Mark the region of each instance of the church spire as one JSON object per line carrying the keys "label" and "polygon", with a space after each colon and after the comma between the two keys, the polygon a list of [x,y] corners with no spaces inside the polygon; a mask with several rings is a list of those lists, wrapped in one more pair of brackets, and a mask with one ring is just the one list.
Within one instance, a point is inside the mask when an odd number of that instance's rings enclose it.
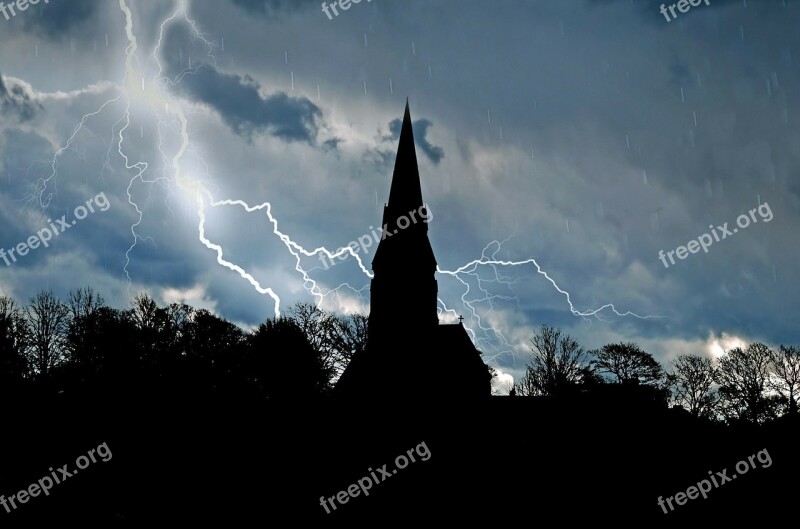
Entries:
{"label": "church spire", "polygon": [[[388,266],[394,266],[412,257],[415,261],[413,268],[418,268],[432,274],[436,268],[436,261],[427,235],[429,214],[423,202],[409,103],[407,99],[400,135],[388,201],[384,208],[382,226],[387,233],[379,243],[372,264],[373,270],[377,272]],[[407,274],[412,271],[405,268],[403,273]],[[396,273],[401,273],[397,268]]]}
{"label": "church spire", "polygon": [[382,339],[393,340],[392,327],[402,321],[419,329],[438,325],[438,289],[435,278],[436,261],[428,236],[428,222],[430,216],[423,202],[409,106],[407,101],[403,119],[388,201],[383,211],[382,236],[372,262],[374,276],[371,282],[370,341],[380,344]]}
{"label": "church spire", "polygon": [[404,215],[423,206],[419,171],[417,161],[409,104],[407,99],[401,130],[389,197],[388,206],[389,211],[397,215]]}

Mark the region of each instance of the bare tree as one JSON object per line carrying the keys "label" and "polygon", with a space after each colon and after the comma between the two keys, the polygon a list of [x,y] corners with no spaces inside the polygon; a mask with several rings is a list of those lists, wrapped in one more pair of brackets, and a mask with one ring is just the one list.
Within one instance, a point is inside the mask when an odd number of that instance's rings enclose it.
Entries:
{"label": "bare tree", "polygon": [[139,330],[145,330],[156,331],[161,330],[166,321],[165,315],[154,300],[146,293],[140,293],[133,299],[133,306],[130,312],[131,319]]}
{"label": "bare tree", "polygon": [[69,325],[68,338],[68,346],[72,354],[72,359],[81,362],[87,360],[91,344],[90,334],[94,327],[97,311],[104,306],[104,299],[95,293],[91,287],[86,287],[70,292],[68,299],[68,305],[71,317]]}
{"label": "bare tree", "polygon": [[168,322],[168,326],[171,331],[170,335],[173,339],[174,343],[170,347],[177,348],[177,352],[183,355],[187,355],[190,346],[191,334],[193,330],[191,326],[197,313],[196,309],[184,303],[171,303],[165,310]]}
{"label": "bare tree", "polygon": [[28,350],[28,355],[36,373],[41,376],[46,376],[50,369],[62,363],[67,357],[66,336],[69,325],[69,308],[51,292],[44,291],[29,299],[29,304],[25,309],[26,322],[30,338]]}
{"label": "bare tree", "polygon": [[197,310],[185,303],[171,303],[166,309],[168,317],[172,325],[177,328],[182,328],[189,324],[193,319],[194,316]]}
{"label": "bare tree", "polygon": [[634,343],[621,343],[607,344],[600,349],[589,352],[598,359],[592,362],[597,370],[603,373],[609,374],[616,378],[616,382],[620,383],[629,382],[658,386],[665,381],[665,374],[662,368],[652,355],[644,351]]}
{"label": "bare tree", "polygon": [[715,380],[719,385],[719,392],[723,414],[729,419],[744,419],[754,423],[761,423],[771,415],[771,403],[766,394],[767,386],[770,375],[770,370],[775,358],[775,352],[764,344],[755,342],[749,345],[746,350],[736,347],[720,358],[716,372]]}
{"label": "bare tree", "polygon": [[339,377],[354,356],[366,349],[368,334],[368,317],[360,314],[352,314],[348,316],[340,316],[336,318],[335,326],[336,332],[336,353],[333,367],[334,373]]}
{"label": "bare tree", "polygon": [[538,396],[545,395],[542,388],[544,387],[543,378],[541,372],[537,370],[529,363],[523,376],[515,381],[511,390],[515,396]]}
{"label": "bare tree", "polygon": [[530,346],[532,357],[527,366],[525,374],[514,386],[515,394],[520,396],[541,395],[557,395],[581,382],[587,366],[587,354],[574,339],[557,329],[543,324],[539,331],[535,331],[530,341]]}
{"label": "bare tree", "polygon": [[336,318],[331,314],[312,303],[301,302],[296,304],[287,310],[287,314],[300,328],[306,336],[316,351],[324,353],[329,353],[334,347],[336,331]]}
{"label": "bare tree", "polygon": [[152,368],[159,369],[165,368],[167,358],[175,360],[183,353],[177,346],[180,336],[174,322],[182,320],[182,306],[176,305],[171,311],[160,307],[147,293],[140,293],[133,300],[132,307],[126,314],[139,331],[137,334],[139,350],[139,358]]}
{"label": "bare tree", "polygon": [[313,304],[300,302],[296,304],[287,311],[288,316],[298,325],[335,379],[343,372],[353,355],[365,348],[366,344],[368,317],[356,314],[348,316],[336,316]]}
{"label": "bare tree", "polygon": [[104,306],[105,302],[103,298],[95,293],[91,287],[86,287],[70,292],[68,302],[71,315],[73,319],[88,318],[94,315],[98,309]]}
{"label": "bare tree", "polygon": [[774,364],[774,375],[769,382],[769,387],[779,393],[788,402],[788,413],[791,415],[797,415],[797,396],[800,391],[800,349],[794,346],[788,346],[780,345],[780,352],[775,355]]}
{"label": "bare tree", "polygon": [[673,398],[677,403],[685,408],[696,417],[712,417],[718,396],[713,389],[715,367],[709,358],[692,355],[680,355],[673,363],[674,367],[673,384]]}
{"label": "bare tree", "polygon": [[3,296],[0,299],[0,379],[7,377],[14,379],[19,379],[27,375],[27,362],[25,355],[28,339],[27,329],[20,309],[11,298]]}

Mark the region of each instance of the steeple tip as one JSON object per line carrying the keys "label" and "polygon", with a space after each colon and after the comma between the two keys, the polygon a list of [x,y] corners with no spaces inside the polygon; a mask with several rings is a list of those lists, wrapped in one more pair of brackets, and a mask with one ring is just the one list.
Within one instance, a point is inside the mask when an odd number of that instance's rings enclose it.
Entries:
{"label": "steeple tip", "polygon": [[413,130],[409,104],[407,100],[400,132],[397,152],[388,203],[393,212],[401,215],[411,211],[423,205],[420,181],[415,148]]}
{"label": "steeple tip", "polygon": [[[412,122],[410,114],[410,106],[407,98],[401,129],[400,141],[401,145],[404,143],[410,143],[411,149],[413,152],[413,135]],[[416,157],[415,153],[414,155],[415,159]]]}

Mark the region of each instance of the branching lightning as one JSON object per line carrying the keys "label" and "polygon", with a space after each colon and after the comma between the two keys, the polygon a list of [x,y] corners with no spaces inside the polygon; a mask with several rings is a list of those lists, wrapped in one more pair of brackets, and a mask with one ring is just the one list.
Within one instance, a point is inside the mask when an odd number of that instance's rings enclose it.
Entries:
{"label": "branching lightning", "polygon": [[[523,260],[514,261],[497,259],[496,256],[506,241],[492,241],[483,249],[480,257],[453,270],[445,270],[437,267],[438,273],[455,278],[465,287],[461,299],[462,303],[470,312],[480,331],[480,336],[474,329],[467,329],[478,348],[484,345],[497,352],[489,358],[493,359],[502,354],[509,354],[513,357],[512,345],[499,329],[485,325],[476,304],[487,303],[489,307],[486,316],[495,311],[495,300],[517,301],[516,297],[504,295],[492,294],[482,285],[491,282],[504,285],[510,289],[519,279],[501,277],[497,267],[525,267],[531,265],[552,285],[555,290],[565,298],[572,314],[591,322],[591,317],[604,321],[600,316],[603,311],[609,310],[618,317],[632,317],[643,320],[663,318],[662,316],[648,315],[640,315],[631,311],[620,312],[613,303],[608,303],[598,308],[587,310],[580,310],[575,307],[570,293],[559,286],[555,280],[544,271],[534,257]],[[473,277],[482,296],[474,299],[467,299],[471,292],[470,284],[462,276]],[[493,273],[493,278],[488,280],[482,278],[479,274],[480,268],[490,268]],[[488,337],[493,337],[500,342],[502,349],[497,347],[496,342]],[[486,255],[489,248],[493,248],[492,254]]]}
{"label": "branching lightning", "polygon": [[[174,181],[184,192],[188,192],[196,200],[198,220],[198,238],[204,246],[215,253],[218,264],[240,275],[260,294],[267,295],[273,300],[276,317],[280,315],[280,297],[272,288],[263,286],[244,268],[224,258],[222,246],[209,240],[205,233],[206,217],[206,207],[238,206],[249,212],[264,211],[273,227],[273,232],[283,243],[296,261],[295,269],[302,276],[306,290],[320,302],[325,296],[342,288],[350,288],[363,299],[363,289],[356,289],[345,283],[333,290],[323,291],[301,264],[302,256],[313,257],[323,251],[330,259],[348,253],[358,260],[361,271],[367,275],[372,276],[351,247],[333,253],[322,247],[309,251],[279,230],[277,219],[272,215],[271,204],[267,202],[252,207],[242,200],[215,200],[211,192],[201,183],[182,172],[181,162],[190,144],[188,121],[180,105],[169,97],[162,87],[161,83],[172,86],[180,82],[185,75],[192,75],[206,65],[188,66],[172,79],[163,76],[163,68],[158,58],[166,28],[182,19],[189,27],[193,38],[201,41],[206,45],[211,63],[216,66],[213,43],[208,40],[188,13],[186,0],[179,0],[175,11],[161,23],[158,41],[152,55],[159,71],[148,87],[150,104],[155,108],[162,106],[178,120],[181,139],[181,145],[171,159],[171,165]],[[142,75],[133,66],[137,45],[132,30],[132,15],[124,0],[120,0],[120,6],[126,18],[126,32],[129,44],[126,54],[126,79]],[[129,254],[135,246],[138,236],[134,230],[138,223],[132,227],[134,242],[126,254],[126,275]],[[122,140],[118,148],[129,169],[143,166],[128,166],[126,157],[122,152]],[[164,157],[163,142],[159,129],[159,149]],[[131,199],[129,186],[129,202],[135,207],[141,221],[141,212]],[[144,169],[135,175],[131,182],[140,177],[147,167],[145,163]]]}
{"label": "branching lightning", "polygon": [[[318,268],[305,269],[301,260],[323,254],[331,260],[347,254],[354,259],[360,271],[370,280],[373,276],[356,251],[347,245],[334,252],[324,247],[306,249],[281,230],[269,202],[253,205],[238,199],[216,200],[206,186],[182,169],[182,162],[191,144],[188,120],[179,101],[169,94],[167,87],[178,85],[186,75],[193,75],[206,64],[189,65],[172,78],[165,76],[159,57],[166,29],[173,24],[184,23],[189,29],[193,39],[202,42],[207,47],[209,62],[215,67],[214,45],[189,15],[187,0],[177,0],[175,10],[161,22],[159,37],[151,55],[158,72],[148,81],[137,56],[138,42],[133,30],[133,16],[125,0],[119,0],[119,6],[125,18],[125,33],[128,43],[125,52],[125,72],[122,85],[115,97],[106,101],[94,112],[84,115],[65,144],[54,153],[49,176],[36,182],[34,195],[28,200],[38,202],[39,207],[46,208],[50,203],[53,193],[47,191],[50,184],[55,185],[59,157],[72,147],[73,142],[88,120],[100,114],[109,106],[122,100],[125,106],[121,116],[112,127],[112,140],[104,159],[104,170],[107,166],[113,144],[127,170],[132,172],[126,191],[128,202],[136,213],[136,221],[131,226],[132,243],[125,253],[124,271],[128,281],[129,294],[132,280],[128,269],[132,253],[140,240],[152,240],[139,234],[137,230],[143,220],[143,210],[133,198],[133,188],[139,183],[152,185],[158,183],[170,191],[172,182],[195,203],[198,219],[198,239],[202,245],[213,252],[219,265],[238,274],[260,294],[268,296],[273,300],[275,317],[281,315],[281,299],[272,288],[263,285],[244,268],[226,259],[221,245],[210,240],[206,234],[206,208],[237,207],[248,213],[264,213],[272,227],[272,232],[284,245],[295,261],[295,270],[302,279],[304,288],[320,305],[328,296],[339,295],[343,288],[353,292],[365,306],[369,303],[365,295],[368,284],[359,288],[343,283],[332,289],[323,288],[311,275]],[[646,320],[659,316],[642,316],[631,311],[620,312],[611,302],[595,309],[581,310],[575,307],[570,293],[562,288],[532,257],[524,260],[503,260],[496,257],[508,239],[489,243],[482,251],[480,257],[452,270],[437,268],[438,273],[457,280],[464,288],[460,303],[468,310],[475,328],[465,327],[479,348],[489,347],[501,354],[511,352],[513,347],[504,334],[486,322],[488,316],[496,311],[498,302],[516,302],[512,287],[522,279],[501,274],[500,268],[534,267],[566,301],[572,314],[587,320],[592,317],[601,319],[601,313],[608,311],[619,317],[630,317]],[[150,164],[142,160],[131,162],[125,148],[126,133],[131,125],[132,103],[143,105],[157,118],[158,148],[162,158],[164,176],[146,179]],[[171,154],[167,153],[162,127],[166,128],[175,122],[181,143]],[[439,298],[439,314],[455,318],[459,313]],[[508,293],[492,293],[492,285],[502,285]],[[166,178],[168,168],[172,178]]]}
{"label": "branching lightning", "polygon": [[57,149],[50,163],[51,171],[49,175],[45,178],[40,178],[35,184],[33,193],[28,199],[27,204],[29,207],[34,206],[36,202],[39,208],[44,209],[48,208],[54,193],[47,193],[48,183],[55,182],[58,171],[58,160],[67,150],[71,149],[74,141],[79,132],[83,129],[89,119],[99,114],[109,105],[119,100],[122,95],[121,93],[116,97],[105,102],[94,112],[84,115],[79,123],[74,129],[72,134],[63,146]]}

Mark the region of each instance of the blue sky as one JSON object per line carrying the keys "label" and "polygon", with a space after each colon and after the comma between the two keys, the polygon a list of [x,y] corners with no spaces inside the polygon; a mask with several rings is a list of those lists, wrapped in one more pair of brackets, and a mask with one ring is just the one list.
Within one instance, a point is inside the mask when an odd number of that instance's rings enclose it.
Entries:
{"label": "blue sky", "polygon": [[[92,214],[10,266],[0,262],[0,292],[23,301],[43,287],[62,295],[91,284],[114,307],[128,307],[133,294],[145,290],[162,303],[185,301],[250,327],[298,301],[317,301],[330,310],[368,312],[369,279],[352,258],[324,271],[318,258],[301,254],[322,247],[334,251],[377,227],[389,187],[399,120],[408,97],[415,129],[424,197],[434,215],[429,234],[438,261],[442,322],[463,315],[486,359],[507,377],[521,374],[532,329],[544,323],[561,327],[590,349],[616,340],[635,341],[665,363],[680,353],[714,354],[743,342],[798,343],[798,186],[800,141],[798,1],[710,1],[668,23],[659,12],[660,1],[376,1],[359,3],[330,20],[316,1],[240,0],[228,1],[50,0],[0,22],[0,247],[10,249],[101,192],[111,204],[107,211]],[[657,252],[672,250],[766,202],[773,215],[665,269]],[[519,264],[464,265],[478,260]],[[367,268],[373,254],[361,255]]]}

